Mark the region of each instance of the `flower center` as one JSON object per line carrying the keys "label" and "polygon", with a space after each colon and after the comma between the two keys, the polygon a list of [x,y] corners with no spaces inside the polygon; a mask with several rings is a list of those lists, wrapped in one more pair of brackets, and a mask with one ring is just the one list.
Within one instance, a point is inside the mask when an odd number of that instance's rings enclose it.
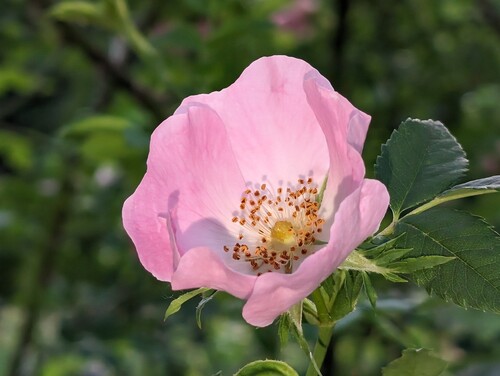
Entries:
{"label": "flower center", "polygon": [[277,221],[274,225],[271,230],[271,236],[273,243],[282,244],[288,246],[295,244],[296,241],[295,236],[295,232],[292,223],[288,221]]}
{"label": "flower center", "polygon": [[318,189],[312,178],[305,180],[300,178],[295,186],[286,188],[279,187],[275,190],[262,183],[257,190],[246,189],[243,193],[240,203],[240,215],[232,217],[232,222],[239,225],[238,242],[232,246],[223,246],[225,252],[232,252],[232,259],[249,263],[253,271],[259,275],[265,272],[277,271],[292,273],[295,264],[313,252],[316,240],[315,235],[322,232],[322,226],[326,221],[318,215],[320,204],[317,200]]}

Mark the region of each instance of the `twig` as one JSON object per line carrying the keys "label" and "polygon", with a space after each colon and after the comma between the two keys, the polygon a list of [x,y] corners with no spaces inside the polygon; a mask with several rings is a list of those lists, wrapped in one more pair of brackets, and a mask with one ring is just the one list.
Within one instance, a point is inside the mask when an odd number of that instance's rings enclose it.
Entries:
{"label": "twig", "polygon": [[70,25],[58,21],[55,24],[60,33],[65,40],[79,48],[92,62],[98,66],[113,79],[117,86],[129,92],[139,103],[152,112],[158,120],[163,120],[166,116],[166,105],[167,99],[165,96],[153,93],[140,85],[128,76],[125,72],[122,67],[113,63],[100,51],[93,46]]}
{"label": "twig", "polygon": [[[94,46],[72,26],[61,21],[55,21],[54,25],[61,36],[67,43],[71,44],[82,51],[88,59],[109,77],[116,86],[128,92],[134,98],[145,108],[153,114],[158,122],[164,120],[167,115],[167,104],[168,98],[163,94],[155,93],[144,87],[128,75],[122,64],[117,64],[111,61],[107,56]],[[28,14],[31,14],[31,20],[37,27],[37,21],[43,17],[46,10],[50,5],[50,2],[46,0],[33,0],[28,3]]]}
{"label": "twig", "polygon": [[47,230],[49,235],[39,251],[39,258],[33,281],[30,285],[25,309],[26,315],[20,329],[20,336],[16,347],[13,352],[7,375],[12,376],[20,375],[20,368],[24,357],[33,340],[34,333],[40,314],[45,294],[43,292],[47,289],[54,271],[58,250],[61,248],[64,237],[64,232],[65,226],[70,215],[70,208],[75,189],[72,179],[73,174],[71,172],[74,168],[74,164],[68,162],[67,166],[72,166],[65,171],[61,186],[61,190],[58,198],[55,203],[54,213]]}

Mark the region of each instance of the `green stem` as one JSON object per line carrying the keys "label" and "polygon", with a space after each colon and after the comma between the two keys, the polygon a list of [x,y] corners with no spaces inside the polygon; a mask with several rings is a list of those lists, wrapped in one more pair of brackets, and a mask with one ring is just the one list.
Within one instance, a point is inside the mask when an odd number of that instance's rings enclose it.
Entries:
{"label": "green stem", "polygon": [[[321,369],[326,353],[332,337],[334,325],[333,323],[331,326],[327,326],[319,327],[319,334],[313,352],[313,357],[319,369]],[[314,366],[311,361],[307,370],[306,376],[318,376]]]}
{"label": "green stem", "polygon": [[394,219],[386,228],[378,233],[377,236],[387,236],[391,235],[394,231],[395,227],[396,224],[398,219]]}

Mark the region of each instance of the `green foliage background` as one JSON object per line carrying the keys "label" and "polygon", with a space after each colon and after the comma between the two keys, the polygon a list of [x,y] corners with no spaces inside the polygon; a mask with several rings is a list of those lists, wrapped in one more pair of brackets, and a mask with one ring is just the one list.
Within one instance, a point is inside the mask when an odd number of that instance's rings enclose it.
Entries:
{"label": "green foliage background", "polygon": [[[150,133],[161,121],[174,111],[184,96],[218,90],[232,83],[249,63],[262,55],[285,54],[302,58],[321,71],[344,96],[373,117],[364,153],[369,175],[381,145],[406,117],[441,119],[464,147],[471,162],[470,179],[500,174],[500,4],[499,0],[402,0],[397,2],[361,0],[235,0],[129,1],[109,0],[78,2],[3,0],[0,15],[0,311],[0,375],[190,375],[231,374],[249,361],[269,357],[284,359],[303,373],[307,360],[293,342],[280,350],[276,326],[257,330],[247,325],[240,316],[242,302],[221,293],[203,309],[203,331],[196,327],[193,301],[163,323],[163,314],[174,293],[143,270],[121,225],[120,211],[124,199],[132,193],[144,173]],[[463,376],[500,374],[500,318],[491,314],[464,310],[427,297],[421,289],[409,284],[396,286],[375,280],[380,300],[375,314],[366,302],[339,324],[334,336],[334,351],[325,364],[336,375],[380,375],[380,368],[399,356],[404,347],[429,347],[452,363],[447,372]],[[485,217],[500,229],[500,195],[485,195],[450,205]]]}

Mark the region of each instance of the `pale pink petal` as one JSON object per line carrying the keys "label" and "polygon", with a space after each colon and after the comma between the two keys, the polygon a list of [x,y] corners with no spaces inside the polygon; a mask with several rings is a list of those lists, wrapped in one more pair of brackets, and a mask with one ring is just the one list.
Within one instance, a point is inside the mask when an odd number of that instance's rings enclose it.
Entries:
{"label": "pale pink petal", "polygon": [[[230,243],[234,244],[234,234],[227,232],[227,225],[231,223],[232,214],[239,208],[241,195],[245,188],[245,184],[237,164],[223,123],[216,113],[206,105],[192,104],[182,108],[188,116],[190,126],[178,140],[174,140],[181,150],[181,154],[171,160],[166,172],[170,180],[175,180],[176,188],[174,197],[175,201],[171,206],[177,204],[176,225],[179,232],[176,236],[181,254],[193,247],[208,246],[222,250],[223,245]],[[165,154],[166,150],[156,152]],[[192,230],[196,225],[196,231]],[[164,165],[158,166],[163,169]]]}
{"label": "pale pink petal", "polygon": [[[328,145],[330,167],[328,175],[328,182],[323,199],[322,208],[324,215],[331,220],[331,215],[342,200],[356,189],[364,178],[365,172],[364,163],[360,154],[370,119],[370,117],[357,109],[346,99],[339,94],[335,92],[327,80],[316,72],[309,72],[304,81],[304,90],[307,96],[308,103],[313,110]],[[332,225],[330,220],[327,224]]]}
{"label": "pale pink petal", "polygon": [[226,239],[204,227],[201,231],[194,235],[190,232],[188,238],[182,234],[196,222],[211,219],[216,223],[230,222],[231,212],[238,208],[240,197],[245,185],[235,159],[222,122],[215,112],[205,105],[190,105],[168,119],[157,128],[152,136],[147,172],[135,193],[124,203],[123,214],[124,226],[134,243],[144,267],[159,279],[170,281],[173,270],[173,256],[166,224],[165,213],[175,208],[178,232],[177,237],[180,254],[201,245],[222,247],[223,243],[232,239],[229,233]]}
{"label": "pale pink petal", "polygon": [[166,209],[166,201],[160,199],[163,193],[162,184],[158,184],[157,180],[150,174],[146,174],[134,194],[125,201],[122,214],[124,227],[134,243],[138,253],[139,258],[144,268],[154,275],[158,279],[164,281],[170,281],[173,270],[172,250],[170,246],[169,238],[166,226],[165,219],[161,218],[157,214]]}
{"label": "pale pink petal", "polygon": [[360,111],[356,111],[352,116],[349,123],[348,134],[347,142],[352,146],[361,154],[362,152],[368,129],[371,118],[370,116]]}
{"label": "pale pink petal", "polygon": [[226,125],[239,166],[246,180],[253,183],[259,183],[266,180],[277,187],[281,180],[285,184],[289,182],[295,183],[299,177],[312,176],[320,186],[328,170],[328,151],[324,136],[317,123],[316,117],[307,102],[303,87],[303,79],[308,72],[315,71],[310,65],[303,61],[285,56],[275,56],[260,59],[251,64],[242,74],[234,84],[219,92],[186,98],[184,103],[199,102],[206,103],[218,113]]}
{"label": "pale pink petal", "polygon": [[[360,202],[360,206],[359,210],[361,214],[358,225],[361,229],[365,229],[367,236],[361,235],[365,239],[376,231],[377,231],[389,205],[390,196],[385,185],[380,182],[380,181],[372,179],[365,179],[363,183],[362,192],[363,198]],[[371,201],[378,201],[376,203]]]}
{"label": "pale pink petal", "polygon": [[[172,290],[179,290],[203,287],[211,288],[225,291],[239,298],[246,299],[252,290],[257,277],[253,275],[243,274],[228,268],[219,252],[213,250],[217,248],[199,247],[192,248],[181,256],[178,250],[177,243],[176,234],[179,230],[174,226],[178,222],[176,217],[177,209],[166,214],[167,225],[171,241],[171,246],[174,256],[174,272],[171,281]],[[199,228],[207,231],[202,223]],[[192,236],[199,236],[195,229]],[[213,237],[213,234],[208,234],[208,238]]]}
{"label": "pale pink petal", "polygon": [[258,278],[253,291],[243,309],[243,316],[250,324],[261,327],[271,324],[276,317],[307,296],[342,263],[351,251],[365,239],[376,231],[387,209],[389,198],[386,188],[379,181],[366,179],[361,187],[350,195],[340,204],[330,231],[331,239],[327,246],[314,254],[306,258],[297,270],[291,274],[266,273]]}
{"label": "pale pink petal", "polygon": [[204,247],[200,247],[191,249],[183,255],[172,277],[172,289],[177,290],[204,287],[225,291],[238,298],[245,299],[250,295],[257,277],[236,272],[226,266],[219,255],[211,249]]}

